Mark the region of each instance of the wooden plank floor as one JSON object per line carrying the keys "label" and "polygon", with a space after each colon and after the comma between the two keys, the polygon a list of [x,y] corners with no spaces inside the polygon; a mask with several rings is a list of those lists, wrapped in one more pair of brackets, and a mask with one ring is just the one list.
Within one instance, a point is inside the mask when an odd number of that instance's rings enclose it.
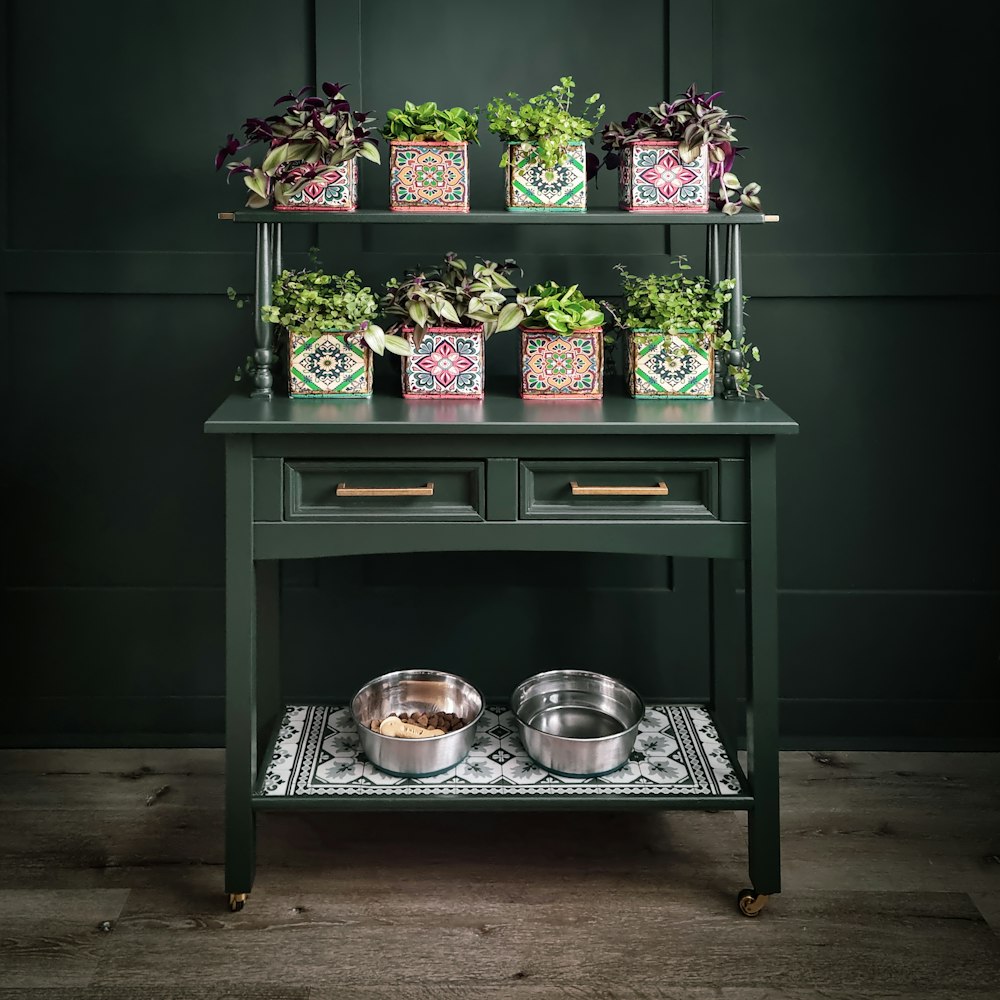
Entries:
{"label": "wooden plank floor", "polygon": [[0,1000],[324,1000],[403,997],[646,1000],[996,1000],[1000,995],[1000,755],[851,753],[782,755],[785,889],[756,921],[738,916],[733,899],[746,880],[745,816],[732,813],[302,814],[260,818],[258,884],[244,913],[226,912],[222,886],[222,756],[215,750],[0,751]]}

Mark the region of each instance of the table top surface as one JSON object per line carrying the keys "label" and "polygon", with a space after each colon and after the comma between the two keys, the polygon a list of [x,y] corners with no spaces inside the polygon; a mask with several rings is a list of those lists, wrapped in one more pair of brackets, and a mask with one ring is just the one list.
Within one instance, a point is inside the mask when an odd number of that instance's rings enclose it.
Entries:
{"label": "table top surface", "polygon": [[276,392],[272,400],[250,399],[247,388],[229,397],[204,424],[206,433],[235,434],[505,434],[526,435],[549,434],[586,435],[772,435],[797,433],[798,425],[770,400],[636,400],[625,395],[621,379],[610,379],[604,400],[521,400],[515,378],[490,377],[485,400],[407,400],[400,397],[398,383],[384,384],[371,398],[291,399]]}

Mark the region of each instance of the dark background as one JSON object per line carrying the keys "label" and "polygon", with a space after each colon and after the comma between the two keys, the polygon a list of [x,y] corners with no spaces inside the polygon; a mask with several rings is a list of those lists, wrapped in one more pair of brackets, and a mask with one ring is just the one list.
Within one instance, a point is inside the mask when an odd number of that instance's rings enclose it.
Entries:
{"label": "dark background", "polygon": [[[763,183],[765,205],[782,223],[746,231],[749,335],[764,352],[758,373],[770,395],[802,424],[800,436],[779,446],[782,726],[785,745],[978,746],[1000,735],[995,464],[995,243],[981,131],[992,127],[991,28],[976,5],[953,4],[947,15],[859,0],[834,4],[561,0],[415,5],[397,0],[48,3],[9,0],[6,18],[3,255],[7,532],[3,738],[9,744],[219,743],[223,716],[222,441],[202,436],[202,422],[233,387],[233,371],[252,345],[251,317],[225,300],[226,285],[251,290],[253,230],[215,221],[244,200],[210,164],[225,134],[290,87],[326,79],[350,82],[356,106],[380,112],[407,99],[471,106],[511,89],[529,97],[565,74],[576,76],[581,97],[600,89],[615,119],[688,86],[726,90],[725,105],[748,116],[739,133],[751,150],[737,173]],[[587,665],[629,676],[657,693],[698,697],[705,689],[704,567],[641,557],[481,553],[294,563],[284,566],[288,697],[342,697],[364,678],[401,665],[441,665],[501,685],[542,666]],[[591,295],[613,294],[612,264],[662,269],[669,251],[700,255],[700,239],[686,233],[553,227],[287,227],[292,251],[318,244],[328,268],[356,267],[369,282],[448,250],[519,258],[528,279],[579,279]],[[499,147],[485,129],[471,160],[473,206],[502,206]],[[386,204],[386,167],[362,164],[362,205]],[[513,371],[517,344],[510,333],[490,341],[490,371]],[[614,178],[604,174],[590,203],[614,204]]]}

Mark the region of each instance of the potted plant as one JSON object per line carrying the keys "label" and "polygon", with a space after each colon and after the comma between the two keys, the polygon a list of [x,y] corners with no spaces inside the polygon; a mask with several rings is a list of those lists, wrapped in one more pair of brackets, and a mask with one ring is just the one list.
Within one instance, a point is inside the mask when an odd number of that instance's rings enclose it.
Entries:
{"label": "potted plant", "polygon": [[575,85],[572,77],[562,77],[559,83],[543,93],[523,102],[515,92],[490,101],[487,109],[489,129],[507,144],[499,163],[507,170],[506,201],[508,210],[584,211],[586,207],[587,165],[584,141],[591,138],[605,109],[603,105],[595,106],[601,95],[595,93],[586,99],[583,116],[571,113]]}
{"label": "potted plant", "polygon": [[505,292],[515,287],[507,276],[518,267],[512,259],[500,264],[489,261],[477,261],[470,271],[465,261],[453,253],[448,253],[441,268],[407,271],[403,281],[393,278],[387,282],[383,304],[385,315],[402,317],[391,329],[400,330],[414,351],[402,361],[402,391],[405,399],[484,398],[484,343],[493,333],[517,327],[526,315],[520,304],[507,301]]}
{"label": "potted plant", "polygon": [[468,212],[469,206],[468,142],[478,142],[478,107],[470,111],[460,107],[440,110],[433,101],[417,105],[408,101],[402,107],[388,110],[382,134],[389,142],[390,170],[390,209],[394,211],[429,211]]}
{"label": "potted plant", "polygon": [[227,164],[228,176],[241,175],[250,193],[246,207],[264,208],[273,203],[275,210],[352,211],[357,207],[357,157],[361,156],[376,163],[380,162],[377,140],[372,134],[374,122],[370,113],[352,111],[349,101],[344,98],[342,84],[325,82],[322,86],[324,97],[312,96],[312,87],[304,87],[296,94],[288,93],[275,100],[275,106],[284,105],[281,111],[266,118],[250,118],[243,124],[244,142],[239,142],[232,133],[216,156],[216,170],[220,169],[227,159],[257,143],[266,143],[267,150],[260,165],[254,167],[251,157]]}
{"label": "potted plant", "polygon": [[714,394],[715,378],[714,347],[723,340],[724,309],[732,296],[733,280],[725,279],[715,286],[706,277],[689,277],[691,268],[683,257],[678,257],[677,270],[667,275],[633,276],[620,264],[615,267],[621,276],[625,303],[625,316],[617,322],[626,335],[627,385],[630,395],[637,398],[711,399]]}
{"label": "potted plant", "polygon": [[521,396],[526,399],[542,398],[559,399],[601,399],[603,394],[604,349],[603,314],[597,302],[585,297],[576,285],[564,286],[551,281],[532,287],[526,295],[518,296],[518,302],[528,316],[521,328]]}
{"label": "potted plant", "polygon": [[[625,120],[606,125],[602,134],[602,147],[606,152],[603,162],[607,167],[619,169],[619,206],[629,211],[707,212],[712,199],[728,214],[736,214],[744,204],[759,211],[759,184],[741,185],[731,170],[736,155],[746,147],[737,147],[734,119],[743,117],[731,114],[714,102],[722,93],[699,93],[693,83],[690,88],[671,102],[664,101],[641,112],[633,112]],[[714,197],[711,191],[712,181],[718,181],[718,189]]]}
{"label": "potted plant", "polygon": [[288,388],[290,397],[368,397],[372,391],[372,350],[381,355],[386,350],[403,356],[413,349],[401,338],[384,332],[373,320],[378,313],[378,300],[352,269],[339,276],[316,270],[289,271],[284,269],[272,286],[272,304],[261,308],[262,318],[268,322],[282,325],[288,332]]}

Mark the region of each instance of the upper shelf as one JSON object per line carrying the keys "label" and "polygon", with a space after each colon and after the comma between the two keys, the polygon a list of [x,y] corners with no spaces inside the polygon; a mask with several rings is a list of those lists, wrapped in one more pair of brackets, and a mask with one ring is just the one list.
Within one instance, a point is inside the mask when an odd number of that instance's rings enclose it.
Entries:
{"label": "upper shelf", "polygon": [[705,213],[632,212],[611,208],[593,208],[584,212],[531,210],[524,211],[488,210],[472,210],[466,213],[450,212],[391,211],[387,209],[359,209],[351,212],[260,209],[218,213],[218,220],[242,223],[280,222],[284,223],[419,224],[610,225],[747,225],[779,222],[779,216],[744,211],[735,216],[728,216],[715,209]]}

